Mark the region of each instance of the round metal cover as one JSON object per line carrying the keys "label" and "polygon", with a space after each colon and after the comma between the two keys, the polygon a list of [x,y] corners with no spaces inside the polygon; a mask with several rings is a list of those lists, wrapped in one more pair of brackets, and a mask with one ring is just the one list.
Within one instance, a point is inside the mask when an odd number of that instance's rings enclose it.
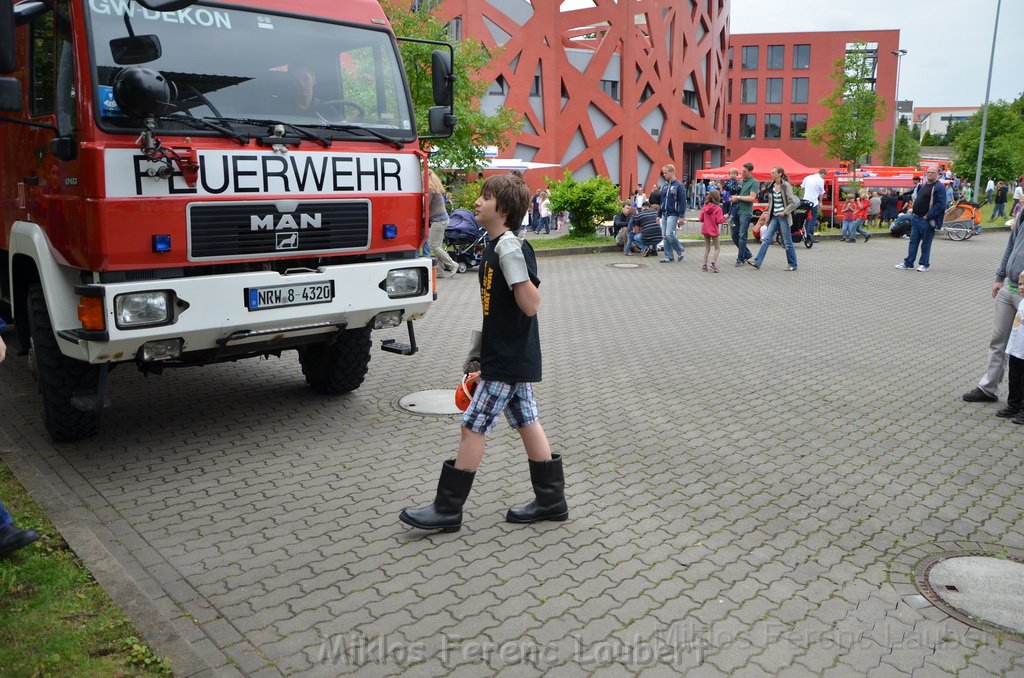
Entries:
{"label": "round metal cover", "polygon": [[607,265],[612,268],[623,269],[637,269],[646,267],[644,264],[628,262],[624,262],[620,263],[615,263]]}
{"label": "round metal cover", "polygon": [[461,414],[460,410],[456,407],[454,398],[455,388],[450,389],[433,389],[415,392],[400,398],[397,403],[398,408],[407,412],[424,415],[442,415]]}
{"label": "round metal cover", "polygon": [[926,559],[915,568],[915,580],[923,595],[934,605],[953,617],[973,627],[993,631],[1008,631],[1024,635],[1024,561],[1015,557],[998,557],[982,552],[943,553]]}

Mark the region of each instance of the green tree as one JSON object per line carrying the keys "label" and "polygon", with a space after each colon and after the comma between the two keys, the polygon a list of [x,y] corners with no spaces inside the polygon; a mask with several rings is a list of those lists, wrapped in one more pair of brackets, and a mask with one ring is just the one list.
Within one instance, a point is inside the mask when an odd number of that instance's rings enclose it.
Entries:
{"label": "green tree", "polygon": [[[922,143],[918,142],[905,119],[901,119],[897,127],[895,137],[895,150],[893,160],[893,164],[897,166],[916,166],[920,161],[920,150]],[[891,134],[886,141],[885,148],[892,149],[893,136]]]}
{"label": "green tree", "polygon": [[[497,115],[489,116],[482,113],[479,102],[489,84],[476,76],[490,63],[492,57],[480,42],[468,39],[455,43],[455,114],[458,120],[453,137],[441,140],[428,140],[423,143],[433,148],[431,162],[435,167],[478,171],[484,164],[484,147],[489,146],[506,147],[511,140],[517,136],[522,126],[520,113],[504,108]],[[410,42],[399,42],[411,91],[419,134],[429,134],[428,109],[434,105],[431,86],[430,54],[436,47]],[[401,37],[448,41],[447,24],[441,22],[426,9],[412,10],[409,0],[382,0],[382,4],[396,34]]]}
{"label": "green tree", "polygon": [[836,61],[831,77],[837,85],[830,95],[819,102],[832,112],[824,121],[808,130],[806,135],[814,144],[825,147],[824,156],[834,159],[850,161],[855,170],[856,164],[875,151],[879,145],[874,125],[881,119],[886,107],[881,97],[873,91],[870,82],[875,76],[865,43],[856,43],[845,57]]}
{"label": "green tree", "polygon": [[575,179],[567,170],[562,181],[549,181],[550,191],[549,199],[552,213],[568,212],[573,233],[579,235],[595,235],[598,224],[613,217],[622,207],[618,189],[607,177],[595,176],[582,181]]}
{"label": "green tree", "polygon": [[[985,144],[982,165],[982,178],[992,177],[1006,179],[1020,176],[1024,171],[1024,120],[1019,111],[1024,110],[1019,100],[1012,102],[998,101],[990,104],[987,122]],[[958,175],[973,177],[976,171],[981,135],[981,123],[984,111],[980,110],[964,122],[952,145],[956,151],[953,168]]]}
{"label": "green tree", "polygon": [[943,141],[942,137],[926,130],[921,138],[920,145],[923,146],[939,146],[944,144],[940,143]]}

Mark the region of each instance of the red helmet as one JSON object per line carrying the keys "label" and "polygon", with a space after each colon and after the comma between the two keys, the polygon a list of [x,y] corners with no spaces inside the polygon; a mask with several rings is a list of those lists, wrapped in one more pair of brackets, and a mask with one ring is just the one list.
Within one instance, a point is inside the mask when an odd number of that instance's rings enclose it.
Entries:
{"label": "red helmet", "polygon": [[455,390],[455,404],[458,409],[463,412],[467,410],[472,400],[479,382],[479,372],[465,374],[459,386]]}

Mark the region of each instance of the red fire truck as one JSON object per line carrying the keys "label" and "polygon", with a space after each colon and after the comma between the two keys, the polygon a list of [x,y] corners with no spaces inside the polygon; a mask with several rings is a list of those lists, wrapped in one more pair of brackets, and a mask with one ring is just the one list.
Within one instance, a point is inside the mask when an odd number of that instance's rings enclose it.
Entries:
{"label": "red fire truck", "polygon": [[[425,155],[419,150],[408,84],[395,37],[377,0],[220,0],[211,4],[183,0],[0,0],[0,75],[0,249],[0,315],[15,321],[20,354],[29,356],[42,396],[46,426],[53,439],[71,440],[94,434],[99,428],[111,367],[132,363],[145,372],[296,351],[307,382],[317,392],[337,395],[360,387],[369,367],[371,330],[408,325],[409,343],[383,340],[381,348],[402,355],[416,352],[412,321],[423,316],[434,297],[431,261],[418,253],[426,237]],[[454,125],[450,46],[433,42],[434,108],[429,110],[431,137],[450,136]]]}

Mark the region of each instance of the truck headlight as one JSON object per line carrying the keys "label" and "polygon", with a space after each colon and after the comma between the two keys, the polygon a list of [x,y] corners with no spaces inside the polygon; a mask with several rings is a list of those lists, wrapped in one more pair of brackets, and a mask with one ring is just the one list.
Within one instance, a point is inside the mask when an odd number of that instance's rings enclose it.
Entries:
{"label": "truck headlight", "polygon": [[384,289],[390,298],[397,298],[417,296],[424,294],[426,288],[424,272],[427,269],[419,268],[390,269],[383,284]]}
{"label": "truck headlight", "polygon": [[171,305],[170,301],[171,293],[167,291],[155,291],[123,294],[115,296],[114,300],[115,318],[116,326],[121,329],[146,327],[167,324],[171,321]]}

